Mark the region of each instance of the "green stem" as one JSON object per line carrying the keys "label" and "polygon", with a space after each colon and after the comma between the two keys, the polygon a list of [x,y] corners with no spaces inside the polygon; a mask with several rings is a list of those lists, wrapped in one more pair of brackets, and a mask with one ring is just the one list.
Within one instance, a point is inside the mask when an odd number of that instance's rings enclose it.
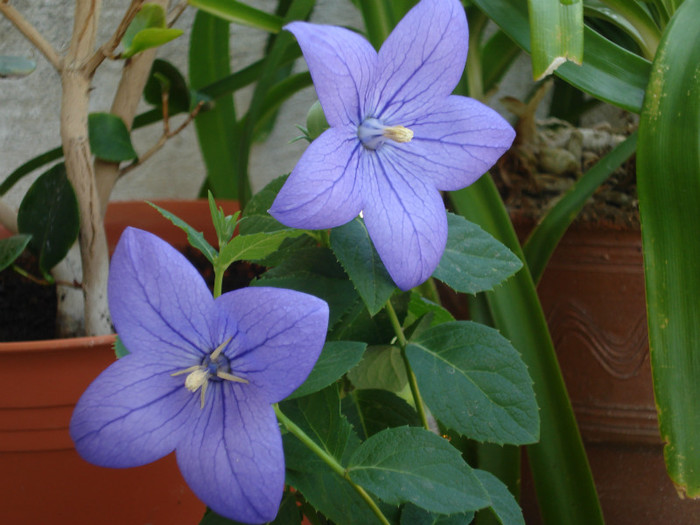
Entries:
{"label": "green stem", "polygon": [[421,421],[422,426],[427,430],[432,431],[430,427],[422,398],[418,387],[417,380],[406,354],[406,348],[407,342],[397,315],[390,300],[384,305],[398,340],[402,357],[406,370],[406,372],[415,407]]}
{"label": "green stem", "polygon": [[315,442],[300,428],[283,413],[276,404],[273,405],[278,421],[283,424],[286,429],[322,460],[338,475],[347,481],[366,503],[383,525],[390,525],[390,523],[369,494],[360,486],[355,483],[351,480],[348,472],[334,457],[330,455]]}
{"label": "green stem", "polygon": [[215,263],[214,268],[215,277],[213,293],[214,298],[218,298],[222,293],[223,278],[226,268],[219,265]]}

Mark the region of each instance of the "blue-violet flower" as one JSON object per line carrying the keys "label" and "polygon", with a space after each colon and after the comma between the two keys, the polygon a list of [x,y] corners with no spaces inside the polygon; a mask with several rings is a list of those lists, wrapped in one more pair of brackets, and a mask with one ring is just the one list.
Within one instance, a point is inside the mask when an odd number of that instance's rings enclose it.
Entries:
{"label": "blue-violet flower", "polygon": [[284,459],[280,432],[272,404],[284,399],[306,379],[322,350],[328,323],[328,304],[315,297],[290,290],[256,287],[232,291],[214,299],[196,269],[176,250],[152,234],[132,228],[125,230],[113,256],[108,284],[109,304],[115,327],[130,353],[109,366],[84,392],[71,418],[70,433],[80,456],[92,463],[108,467],[133,467],[155,461],[175,450],[180,470],[193,492],[218,514],[243,522],[260,523],[273,520],[277,512],[284,487]]}
{"label": "blue-violet flower", "polygon": [[295,22],[285,26],[298,40],[309,68],[318,97],[330,127],[307,148],[271,207],[270,214],[288,226],[311,229],[326,229],[344,224],[362,212],[369,234],[390,275],[400,288],[406,290],[424,282],[437,267],[445,247],[447,236],[446,212],[439,191],[453,191],[470,185],[489,169],[510,146],[515,132],[497,113],[474,99],[451,95],[463,72],[467,56],[468,30],[464,9],[458,0],[422,0],[402,19],[377,53],[364,38],[344,28]]}

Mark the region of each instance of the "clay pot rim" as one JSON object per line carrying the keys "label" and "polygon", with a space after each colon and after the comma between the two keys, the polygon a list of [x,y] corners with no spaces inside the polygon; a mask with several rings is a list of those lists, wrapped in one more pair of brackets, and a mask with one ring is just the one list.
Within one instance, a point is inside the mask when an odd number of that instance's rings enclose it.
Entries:
{"label": "clay pot rim", "polygon": [[80,350],[113,345],[116,339],[116,333],[96,336],[86,336],[74,338],[50,339],[12,342],[4,342],[0,343],[0,354],[5,356],[18,353],[25,354],[33,353],[64,352],[68,350]]}

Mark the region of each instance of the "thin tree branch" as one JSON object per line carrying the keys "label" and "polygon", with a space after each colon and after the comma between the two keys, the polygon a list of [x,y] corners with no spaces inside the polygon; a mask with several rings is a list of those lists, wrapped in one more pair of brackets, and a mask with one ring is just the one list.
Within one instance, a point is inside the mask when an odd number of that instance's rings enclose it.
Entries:
{"label": "thin tree branch", "polygon": [[94,53],[87,62],[86,67],[88,74],[92,74],[106,58],[114,58],[114,51],[117,48],[129,26],[146,0],[132,0],[125,14],[111,38]]}
{"label": "thin tree branch", "polygon": [[164,105],[164,132],[156,143],[135,162],[127,166],[120,171],[120,177],[126,174],[141,165],[163,147],[168,140],[183,131],[196,117],[204,105],[202,100],[189,115],[185,121],[177,128],[173,131],[169,131],[169,120],[167,114],[167,105]]}
{"label": "thin tree branch", "polygon": [[63,65],[63,59],[46,39],[42,36],[40,32],[23,17],[14,7],[9,4],[9,0],[0,0],[0,12],[41,52],[57,72],[61,72]]}
{"label": "thin tree branch", "polygon": [[166,22],[167,27],[170,28],[173,26],[188,6],[188,0],[181,0],[168,14]]}

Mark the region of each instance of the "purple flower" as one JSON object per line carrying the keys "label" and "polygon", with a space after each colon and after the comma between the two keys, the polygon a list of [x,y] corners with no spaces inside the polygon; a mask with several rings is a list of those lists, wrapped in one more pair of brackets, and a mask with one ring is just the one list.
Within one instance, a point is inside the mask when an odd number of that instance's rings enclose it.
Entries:
{"label": "purple flower", "polygon": [[409,289],[425,281],[437,267],[445,247],[447,235],[446,213],[439,191],[452,191],[471,185],[510,147],[515,132],[497,113],[473,99],[451,95],[463,72],[467,54],[468,29],[463,7],[458,0],[423,0],[404,17],[377,53],[368,42],[356,34],[343,28],[295,22],[284,27],[295,35],[302,49],[330,128],[308,147],[270,209],[272,215],[287,226],[311,229],[326,229],[344,224],[362,212],[370,236],[390,275],[401,289]]}
{"label": "purple flower", "polygon": [[110,309],[116,329],[131,353],[111,365],[90,385],[77,404],[69,429],[79,455],[92,463],[108,467],[134,467],[157,460],[175,450],[179,468],[193,492],[218,514],[243,522],[260,523],[275,519],[284,486],[284,459],[280,432],[272,405],[289,395],[306,379],[321,352],[327,328],[328,308],[325,302],[307,294],[275,288],[245,288],[213,298],[200,274],[181,254],[153,234],[130,228],[125,231],[113,255],[108,288]]}

